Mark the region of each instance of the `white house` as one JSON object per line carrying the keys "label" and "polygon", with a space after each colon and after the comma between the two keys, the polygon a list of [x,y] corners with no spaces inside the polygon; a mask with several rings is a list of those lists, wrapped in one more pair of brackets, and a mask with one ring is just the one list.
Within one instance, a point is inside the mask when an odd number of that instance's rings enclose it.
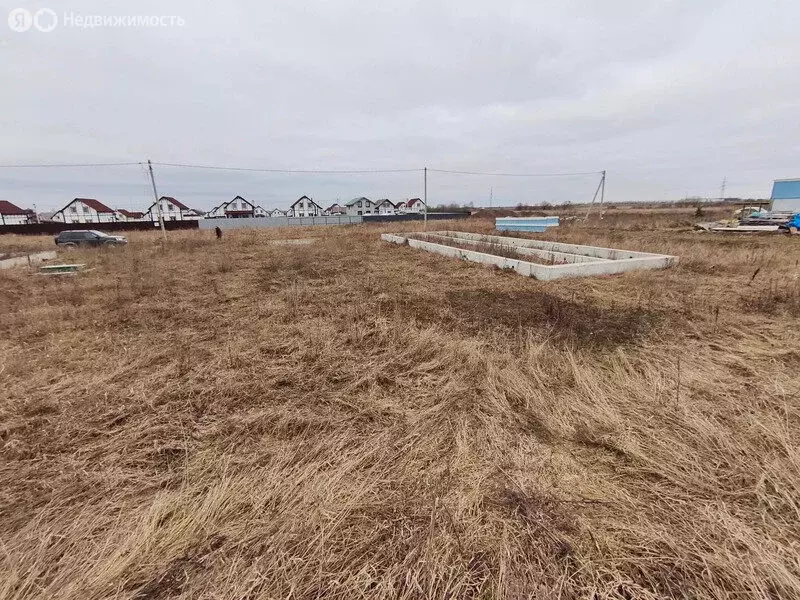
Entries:
{"label": "white house", "polygon": [[144,213],[136,211],[131,211],[124,209],[117,209],[116,214],[116,220],[121,222],[134,221],[144,221]]}
{"label": "white house", "polygon": [[[187,215],[191,210],[184,204],[172,197],[162,196],[159,200],[162,216],[165,221],[176,221],[187,220]],[[154,201],[148,208],[145,214],[147,219],[157,223],[159,218],[158,213],[158,207]]]}
{"label": "white house", "polygon": [[309,197],[304,195],[294,202],[290,207],[289,212],[289,216],[298,217],[305,217],[322,216],[323,212],[323,209]]}
{"label": "white house", "polygon": [[206,218],[225,218],[224,209],[224,203],[216,206],[206,213]]}
{"label": "white house", "polygon": [[16,225],[27,224],[33,221],[31,217],[35,217],[32,212],[20,208],[8,201],[0,200],[0,225]]}
{"label": "white house", "polygon": [[289,212],[289,211],[281,209],[276,208],[271,211],[268,211],[268,216],[271,217],[287,217]]}
{"label": "white house", "polygon": [[425,204],[420,198],[414,198],[407,201],[404,213],[410,213],[420,214],[425,212]]}
{"label": "white house", "polygon": [[183,220],[199,220],[204,219],[205,215],[202,211],[195,209],[188,209],[182,211]]}
{"label": "white house", "polygon": [[406,212],[407,206],[407,202],[405,201],[400,201],[395,204],[395,210],[396,214],[403,214]]}
{"label": "white house", "polygon": [[374,202],[365,197],[358,197],[360,198],[355,198],[346,203],[347,215],[368,215],[377,213],[377,208]]}
{"label": "white house", "polygon": [[323,211],[323,216],[329,216],[346,215],[347,211],[346,207],[341,205],[337,203],[334,203]]}
{"label": "white house", "polygon": [[256,206],[241,196],[238,195],[228,202],[223,204],[222,207],[225,218],[254,218]]}
{"label": "white house", "polygon": [[269,216],[268,211],[263,208],[264,207],[259,206],[255,206],[254,208],[253,215],[255,217],[265,217]]}
{"label": "white house", "polygon": [[382,199],[377,202],[377,213],[381,215],[392,215],[396,214],[396,206],[390,200],[386,199]]}
{"label": "white house", "polygon": [[76,198],[52,215],[52,221],[67,223],[91,223],[114,222],[117,220],[116,212],[112,209],[95,199]]}

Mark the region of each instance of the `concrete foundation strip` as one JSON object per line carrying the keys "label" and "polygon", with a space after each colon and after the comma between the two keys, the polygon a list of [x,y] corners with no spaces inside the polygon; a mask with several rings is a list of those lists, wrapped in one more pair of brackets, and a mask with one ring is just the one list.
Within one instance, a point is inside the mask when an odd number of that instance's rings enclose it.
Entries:
{"label": "concrete foundation strip", "polygon": [[[448,231],[439,231],[430,233],[384,234],[380,238],[385,241],[421,249],[450,257],[512,270],[520,274],[542,280],[551,280],[567,277],[575,277],[614,274],[635,270],[663,269],[678,264],[679,257],[615,249],[526,239]],[[572,255],[572,262],[567,264],[545,265],[490,254],[417,239],[413,235],[425,235],[466,242],[470,245],[492,243],[517,249],[534,249],[550,253],[554,257],[558,255]]]}

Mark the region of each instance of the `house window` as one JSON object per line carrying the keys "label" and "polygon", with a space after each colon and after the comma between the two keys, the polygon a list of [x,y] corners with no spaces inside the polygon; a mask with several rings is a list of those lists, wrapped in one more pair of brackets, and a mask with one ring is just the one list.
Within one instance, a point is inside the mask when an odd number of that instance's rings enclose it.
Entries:
{"label": "house window", "polygon": [[364,212],[360,210],[356,213],[359,215],[362,215],[363,213]]}
{"label": "house window", "polygon": [[167,204],[167,211],[173,211],[173,205],[171,204]]}
{"label": "house window", "polygon": [[72,205],[70,208],[70,211],[73,213],[77,213],[77,207],[76,205]]}
{"label": "house window", "polygon": [[[363,204],[362,201],[358,201],[357,205],[360,209],[361,208]],[[361,214],[360,212],[359,214]]]}

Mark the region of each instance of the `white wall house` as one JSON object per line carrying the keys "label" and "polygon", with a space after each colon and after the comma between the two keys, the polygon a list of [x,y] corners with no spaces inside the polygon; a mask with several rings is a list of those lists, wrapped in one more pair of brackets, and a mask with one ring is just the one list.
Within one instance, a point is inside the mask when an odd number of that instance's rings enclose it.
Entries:
{"label": "white wall house", "polygon": [[206,218],[225,218],[224,209],[224,203],[216,206],[206,213]]}
{"label": "white wall house", "polygon": [[360,198],[355,198],[346,203],[347,215],[364,215],[377,214],[377,208],[374,202],[365,197],[358,197]]}
{"label": "white wall house", "polygon": [[337,203],[334,203],[323,211],[323,216],[331,216],[346,215],[347,211],[346,207],[341,205]]}
{"label": "white wall house", "polygon": [[139,221],[143,221],[145,214],[141,212],[133,211],[129,211],[125,209],[116,209],[116,220],[122,222]]}
{"label": "white wall house", "polygon": [[183,220],[200,220],[206,218],[203,212],[196,209],[188,209],[182,211]]}
{"label": "white wall house", "polygon": [[392,215],[396,214],[396,208],[394,204],[390,200],[386,199],[382,199],[377,202],[377,213],[381,215]]}
{"label": "white wall house", "polygon": [[253,218],[255,215],[256,206],[241,196],[238,195],[231,200],[222,204],[223,216],[227,218]]}
{"label": "white wall house", "polygon": [[405,201],[400,201],[395,204],[395,210],[396,214],[403,214],[406,212],[407,206],[407,202]]}
{"label": "white wall house", "polygon": [[271,211],[268,211],[268,216],[271,217],[286,217],[289,215],[289,211],[281,209],[276,208]]}
{"label": "white wall house", "polygon": [[309,197],[305,195],[301,197],[290,206],[289,212],[289,216],[298,217],[305,217],[322,216],[323,209]]}
{"label": "white wall house", "polygon": [[91,223],[114,222],[117,220],[116,212],[112,209],[95,199],[77,198],[52,215],[52,221],[67,223]]}
{"label": "white wall house", "polygon": [[255,205],[242,197],[238,195],[231,200],[214,207],[210,211],[205,214],[205,218],[243,218],[262,217],[269,216],[269,212],[261,207]]}
{"label": "white wall house", "polygon": [[407,201],[404,213],[411,213],[420,214],[425,212],[425,205],[423,201],[419,198],[415,198]]}
{"label": "white wall house", "polygon": [[[164,221],[176,221],[187,220],[188,214],[191,210],[181,202],[172,197],[163,196],[159,199],[162,215]],[[157,223],[159,218],[158,211],[158,207],[154,201],[148,208],[145,214],[145,219]]]}
{"label": "white wall house", "polygon": [[0,200],[0,225],[18,225],[27,224],[32,221],[33,213],[20,208],[8,201]]}

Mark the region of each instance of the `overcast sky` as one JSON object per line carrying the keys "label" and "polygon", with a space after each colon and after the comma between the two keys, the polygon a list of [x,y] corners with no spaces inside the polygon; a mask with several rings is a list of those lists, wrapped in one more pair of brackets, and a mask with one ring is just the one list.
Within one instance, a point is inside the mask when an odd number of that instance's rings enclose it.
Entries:
{"label": "overcast sky", "polygon": [[[0,164],[152,161],[279,169],[403,169],[424,167],[473,171],[532,173],[608,171],[607,201],[675,199],[688,195],[718,196],[723,177],[727,177],[727,196],[768,196],[773,178],[800,177],[800,5],[797,1],[627,0],[537,2],[457,0],[307,1],[300,0],[139,2],[2,0],[0,26]],[[286,206],[303,193],[323,204],[360,195],[398,199],[422,195],[421,173],[374,175],[307,175],[209,171],[156,166],[159,192],[205,210],[239,193],[265,207]],[[94,197],[114,207],[145,208],[153,195],[141,166],[99,169],[0,169],[0,198],[44,211],[59,208],[73,197]],[[497,178],[430,173],[429,201],[487,204],[491,188],[495,205],[590,200],[598,177]],[[74,16],[179,16],[184,25],[149,27],[76,27]],[[54,9],[59,21],[52,31],[13,31],[6,16],[15,8]]]}

